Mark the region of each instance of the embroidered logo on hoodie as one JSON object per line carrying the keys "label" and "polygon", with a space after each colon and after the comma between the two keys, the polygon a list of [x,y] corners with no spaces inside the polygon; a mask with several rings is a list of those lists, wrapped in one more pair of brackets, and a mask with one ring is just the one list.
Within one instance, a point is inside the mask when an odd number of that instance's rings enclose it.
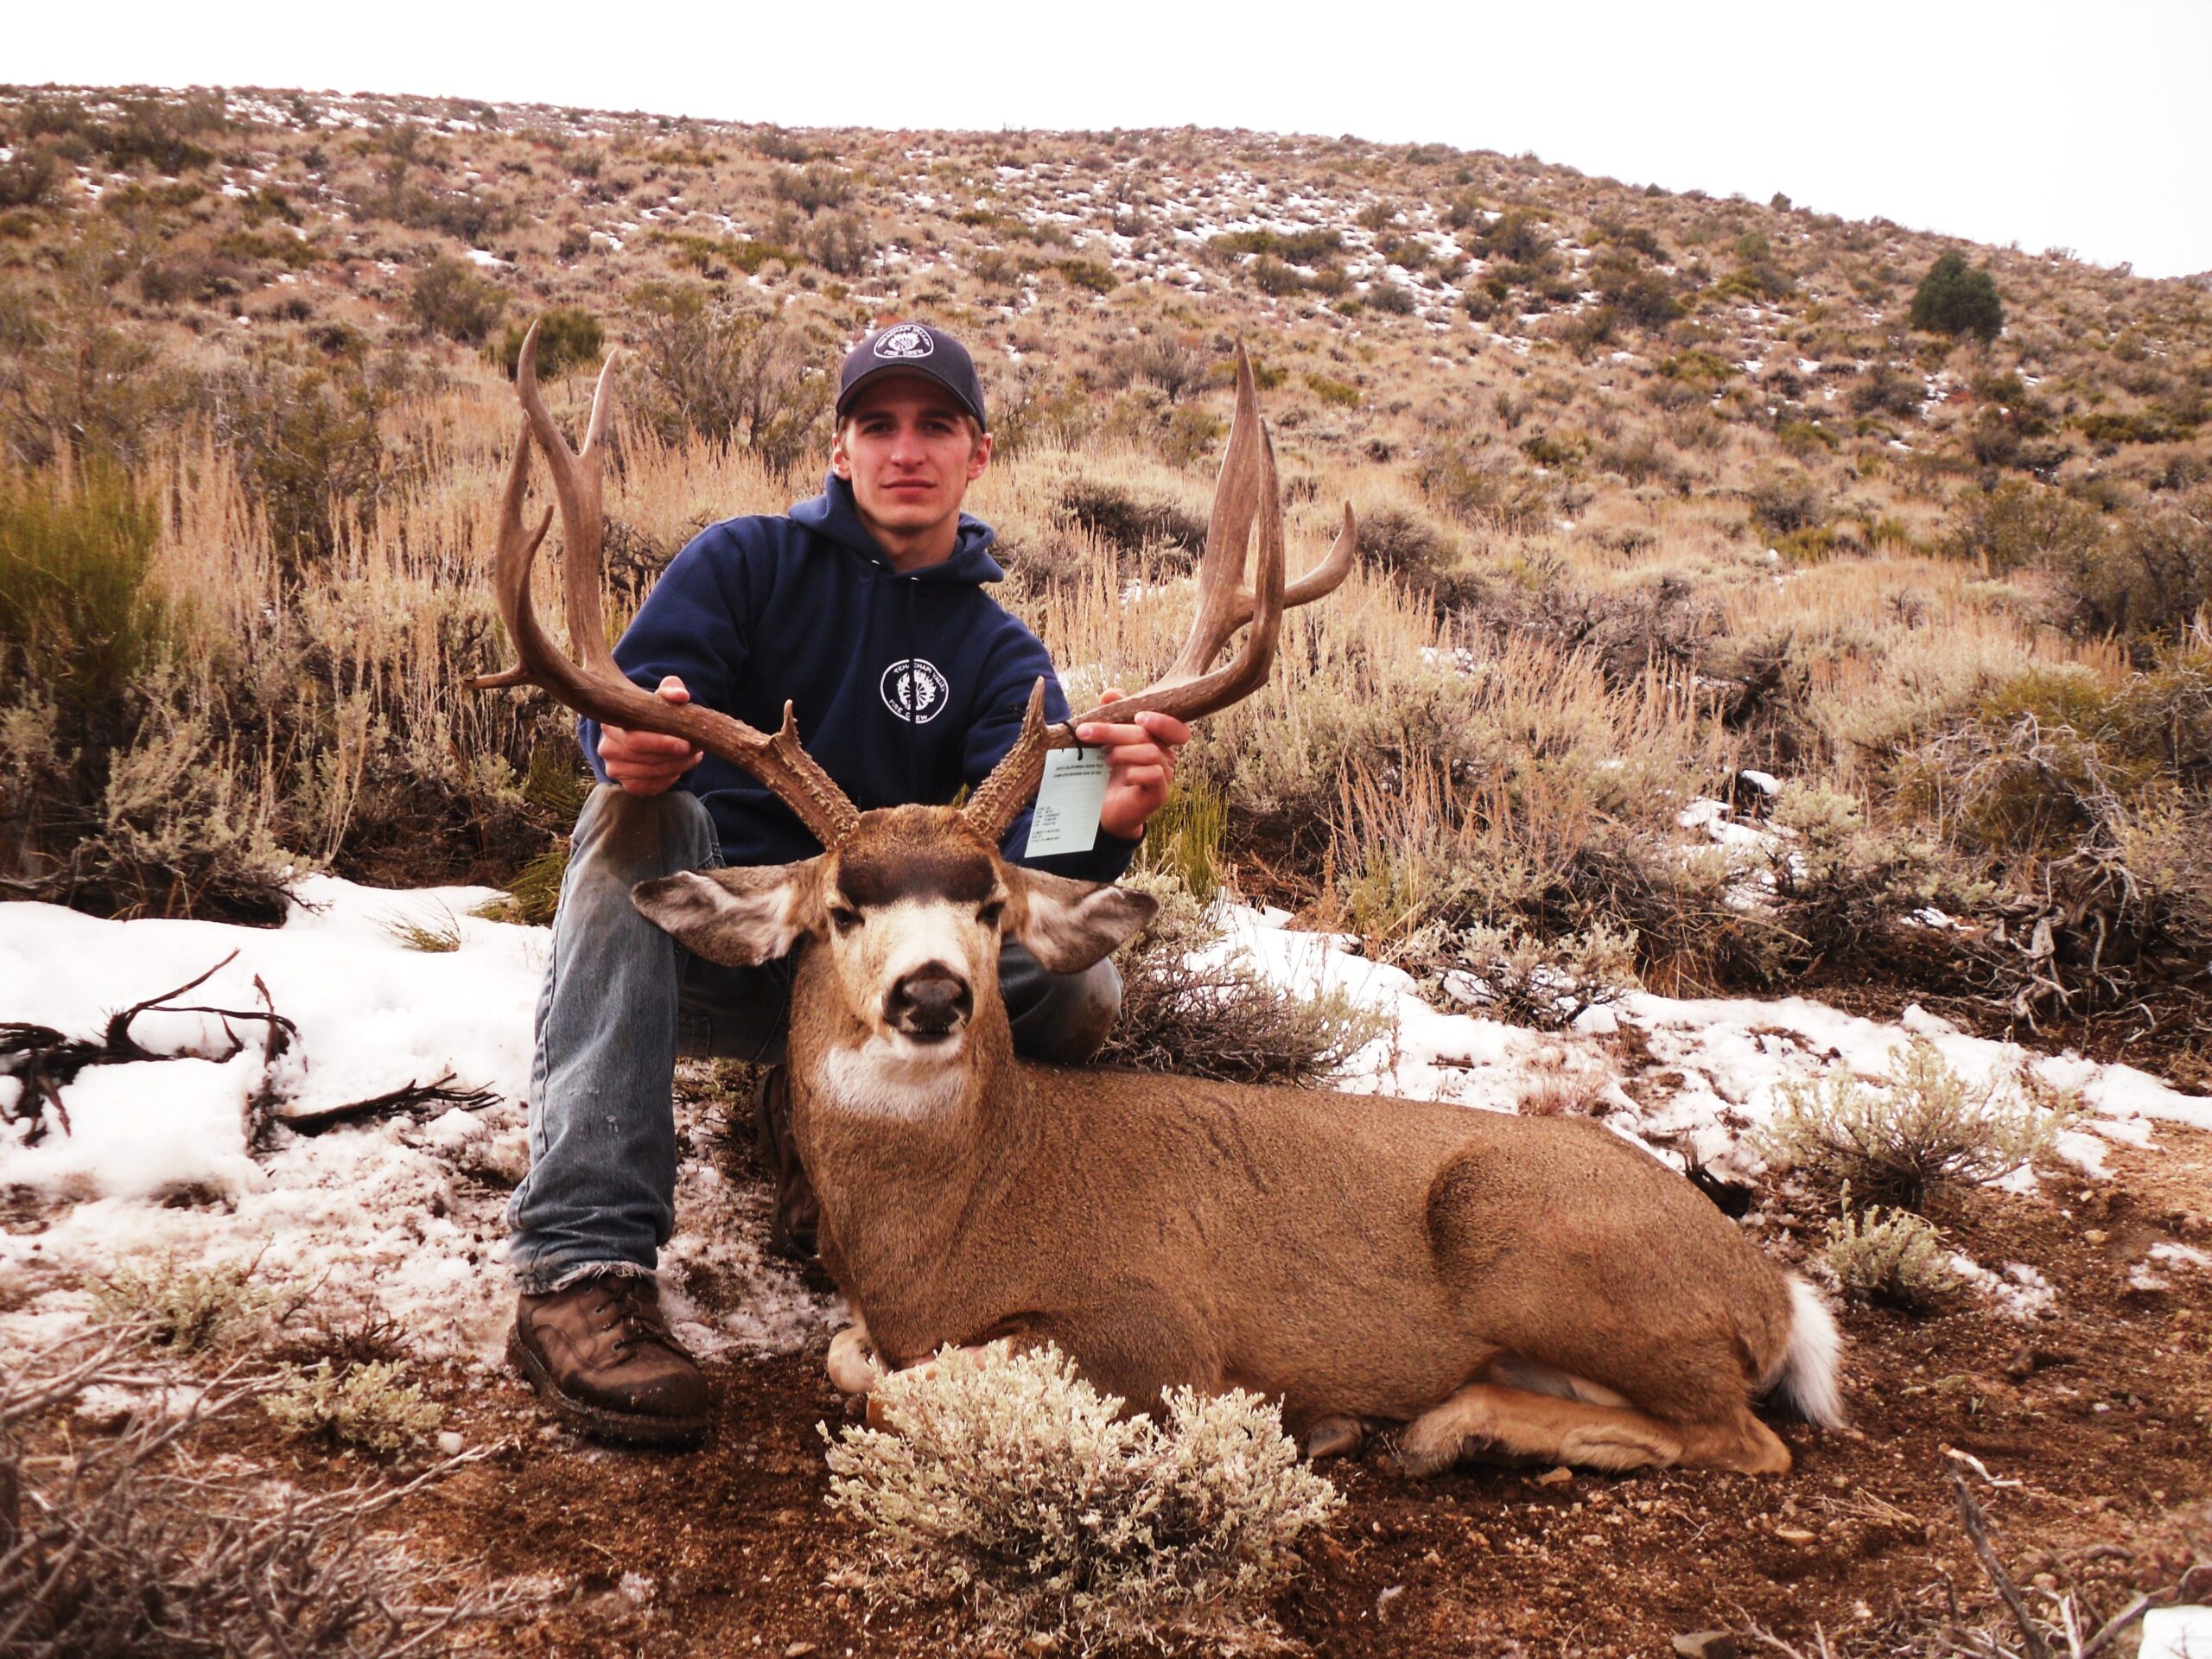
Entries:
{"label": "embroidered logo on hoodie", "polygon": [[879,688],[887,708],[901,720],[915,723],[928,723],[945,707],[950,689],[944,674],[928,660],[917,658],[895,661],[884,671]]}

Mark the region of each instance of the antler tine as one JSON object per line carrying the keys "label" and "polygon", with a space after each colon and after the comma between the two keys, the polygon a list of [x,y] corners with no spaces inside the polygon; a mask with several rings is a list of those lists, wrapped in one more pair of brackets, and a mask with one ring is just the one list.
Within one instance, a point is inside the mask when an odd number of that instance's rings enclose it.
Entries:
{"label": "antler tine", "polygon": [[[1124,720],[1136,713],[1156,709],[1190,721],[1217,711],[1248,696],[1266,680],[1276,647],[1282,611],[1321,598],[1340,586],[1353,565],[1357,550],[1357,518],[1347,502],[1343,529],[1327,556],[1294,583],[1283,584],[1284,524],[1272,441],[1259,418],[1250,365],[1240,341],[1237,350],[1237,402],[1201,569],[1199,607],[1183,652],[1166,674],[1135,696],[1098,705],[1051,729],[1048,747],[1072,747],[1074,728],[1094,720]],[[1243,591],[1238,584],[1255,518],[1261,559],[1254,589]],[[1217,670],[1211,665],[1230,637],[1249,623],[1251,629],[1235,658]]]}
{"label": "antler tine", "polygon": [[604,526],[602,436],[610,410],[611,373],[620,353],[610,352],[595,388],[582,450],[571,450],[543,402],[535,372],[535,353],[539,322],[534,319],[527,330],[517,361],[517,393],[538,446],[547,460],[564,531],[563,592],[572,649],[588,667],[606,674],[617,672],[601,618],[600,594]]}
{"label": "antler tine", "polygon": [[[764,783],[828,849],[836,847],[852,831],[859,815],[851,800],[800,745],[791,704],[785,702],[782,724],[773,735],[702,705],[671,703],[630,682],[616,666],[600,622],[598,592],[603,534],[597,440],[606,426],[610,378],[601,373],[582,456],[568,449],[537,392],[534,369],[535,324],[524,339],[518,365],[518,392],[526,416],[502,497],[493,584],[497,602],[520,660],[520,666],[470,681],[476,688],[532,683],[575,711],[606,725],[672,735],[738,766]],[[547,454],[564,533],[564,592],[573,645],[583,663],[573,661],[553,644],[536,614],[531,590],[531,569],[553,516],[549,511],[531,534],[522,516],[532,438]]]}
{"label": "antler tine", "polygon": [[1254,518],[1266,510],[1280,511],[1277,503],[1261,501],[1259,455],[1264,440],[1249,361],[1241,340],[1236,345],[1236,404],[1209,524],[1207,541],[1198,573],[1199,603],[1189,639],[1162,683],[1191,679],[1205,673],[1237,626],[1236,613]]}
{"label": "antler tine", "polygon": [[969,823],[995,846],[1001,841],[1041,783],[1048,741],[1044,709],[1046,681],[1040,677],[1033,684],[1019,735],[1012,748],[965,804],[962,812]]}

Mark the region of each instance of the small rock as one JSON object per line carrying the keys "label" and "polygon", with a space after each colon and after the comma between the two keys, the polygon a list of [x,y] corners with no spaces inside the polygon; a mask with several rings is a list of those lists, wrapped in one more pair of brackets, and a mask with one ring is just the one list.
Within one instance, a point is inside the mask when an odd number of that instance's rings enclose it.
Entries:
{"label": "small rock", "polygon": [[1573,1471],[1570,1466],[1562,1465],[1554,1467],[1535,1478],[1535,1484],[1540,1486],[1550,1486],[1563,1484],[1572,1479]]}
{"label": "small rock", "polygon": [[464,1449],[465,1442],[462,1436],[457,1431],[447,1430],[439,1433],[436,1438],[436,1443],[441,1452],[448,1457],[459,1455]]}
{"label": "small rock", "polygon": [[1686,1659],[1737,1659],[1738,1649],[1735,1637],[1728,1631],[1719,1629],[1675,1635],[1671,1639],[1672,1651]]}
{"label": "small rock", "polygon": [[1810,1531],[1797,1528],[1778,1527],[1774,1530],[1774,1536],[1778,1540],[1790,1544],[1802,1546],[1815,1541],[1816,1535]]}
{"label": "small rock", "polygon": [[817,1650],[817,1643],[806,1641],[795,1641],[787,1645],[784,1651],[784,1659],[804,1659],[804,1656],[811,1655]]}
{"label": "small rock", "polygon": [[1392,1605],[1404,1592],[1403,1585],[1393,1585],[1379,1590],[1376,1599],[1375,1610],[1378,1623],[1388,1623]]}

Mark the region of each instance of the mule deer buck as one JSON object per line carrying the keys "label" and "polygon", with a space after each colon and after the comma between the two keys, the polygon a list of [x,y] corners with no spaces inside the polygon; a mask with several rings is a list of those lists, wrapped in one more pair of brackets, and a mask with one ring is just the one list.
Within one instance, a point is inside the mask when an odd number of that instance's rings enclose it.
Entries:
{"label": "mule deer buck", "polygon": [[[1147,896],[1023,869],[1001,855],[1001,838],[1038,787],[1046,752],[1104,709],[1047,729],[1039,683],[1017,745],[963,807],[909,805],[860,812],[800,745],[791,709],[771,734],[703,707],[666,703],[617,671],[598,615],[599,484],[595,443],[571,454],[538,397],[526,340],[517,383],[528,420],[504,491],[495,587],[521,664],[487,683],[531,683],[602,723],[677,734],[766,781],[823,842],[821,855],[786,867],[718,869],[642,883],[633,901],[691,950],[721,963],[753,964],[798,950],[789,1047],[795,1139],[820,1199],[822,1256],[887,1364],[919,1363],[949,1344],[1054,1343],[1093,1383],[1141,1407],[1173,1384],[1274,1397],[1311,1454],[1349,1449],[1370,1426],[1401,1425],[1402,1465],[1427,1474],[1472,1453],[1618,1468],[1677,1465],[1780,1473],[1790,1454],[1751,1406],[1771,1392],[1818,1424],[1839,1421],[1836,1329],[1814,1292],[1768,1262],[1686,1179],[1596,1122],[1017,1061],[995,973],[1001,938],[1019,938],[1052,971],[1080,971],[1137,932],[1155,907]],[[1175,667],[1110,715],[1152,707],[1193,720],[1248,696],[1267,676],[1284,609],[1331,592],[1352,560],[1353,515],[1325,563],[1287,587],[1276,466],[1240,347],[1236,412],[1211,517],[1196,626]],[[552,514],[528,531],[522,512],[533,435],[551,467],[563,525],[571,661],[548,639],[531,601],[531,565]],[[856,1336],[849,1332],[832,1360],[851,1380]],[[1240,588],[1251,541],[1259,548],[1253,587]],[[1240,650],[1217,668],[1219,652],[1249,623]],[[603,375],[589,430],[605,428]]]}

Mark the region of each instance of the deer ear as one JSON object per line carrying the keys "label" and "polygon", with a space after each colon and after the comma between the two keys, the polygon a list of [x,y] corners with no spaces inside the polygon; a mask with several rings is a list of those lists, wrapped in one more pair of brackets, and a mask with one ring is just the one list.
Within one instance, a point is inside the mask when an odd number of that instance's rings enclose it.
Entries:
{"label": "deer ear", "polygon": [[788,865],[719,868],[705,872],[687,872],[638,884],[632,891],[632,901],[640,912],[697,955],[726,966],[751,967],[787,954],[800,937],[811,931],[817,918],[813,878],[817,859]]}
{"label": "deer ear", "polygon": [[1012,931],[1045,968],[1054,974],[1072,974],[1089,969],[1135,934],[1156,912],[1159,902],[1149,895],[1105,884],[1091,883],[1012,866],[1006,873],[1008,883],[1020,899]]}

